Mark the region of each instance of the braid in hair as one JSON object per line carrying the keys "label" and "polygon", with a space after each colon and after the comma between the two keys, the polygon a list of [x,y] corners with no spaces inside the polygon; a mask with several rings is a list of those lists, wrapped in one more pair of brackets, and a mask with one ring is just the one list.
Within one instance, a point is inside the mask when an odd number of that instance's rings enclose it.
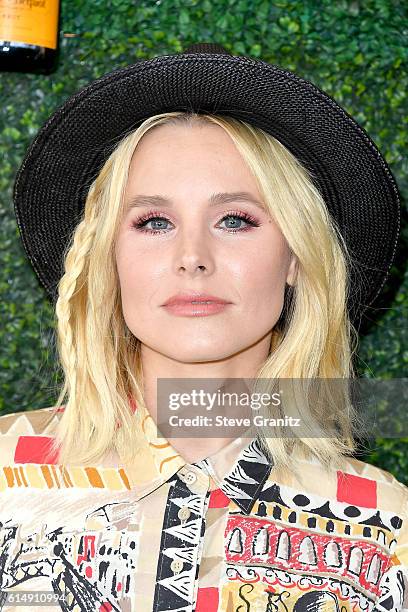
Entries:
{"label": "braid in hair", "polygon": [[[65,374],[65,384],[59,399],[69,391],[69,402],[80,420],[81,412],[78,408],[79,403],[74,399],[81,397],[83,364],[84,362],[79,353],[82,344],[74,341],[74,337],[78,338],[78,306],[73,307],[73,298],[79,287],[81,278],[85,279],[87,275],[88,259],[89,252],[94,242],[98,221],[94,213],[94,207],[88,207],[87,215],[78,225],[73,236],[72,246],[68,250],[65,260],[65,272],[59,283],[59,295],[55,309],[57,319],[59,351],[60,358]],[[76,438],[76,428],[67,422],[65,426],[65,439],[70,445]]]}

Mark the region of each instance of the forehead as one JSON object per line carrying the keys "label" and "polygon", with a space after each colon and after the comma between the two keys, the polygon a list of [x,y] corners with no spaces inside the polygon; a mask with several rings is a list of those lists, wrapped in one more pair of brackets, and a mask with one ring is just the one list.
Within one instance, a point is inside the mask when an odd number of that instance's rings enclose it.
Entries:
{"label": "forehead", "polygon": [[213,185],[215,191],[229,190],[240,191],[256,188],[253,176],[231,137],[222,127],[214,124],[204,125],[186,125],[160,125],[148,131],[135,147],[129,167],[128,187],[133,189],[140,188],[153,180],[160,183],[161,188],[166,184],[166,192],[175,184],[187,183],[189,189],[193,188],[196,192],[201,182],[224,183],[228,184]]}
{"label": "forehead", "polygon": [[[180,202],[194,202],[212,206],[223,205],[235,202],[252,202],[264,210],[264,204],[255,177],[230,136],[222,127],[215,124],[179,125],[166,124],[155,127],[144,135],[135,149],[129,171],[125,197],[127,205],[131,208],[147,206],[172,206]],[[230,194],[237,194],[235,198]]]}
{"label": "forehead", "polygon": [[156,126],[144,134],[135,149],[134,157],[141,157],[142,154],[146,154],[160,150],[162,154],[174,154],[175,152],[196,153],[200,150],[209,149],[213,150],[229,148],[232,154],[235,148],[235,144],[227,132],[221,126],[214,124],[208,123],[206,124],[168,124]]}

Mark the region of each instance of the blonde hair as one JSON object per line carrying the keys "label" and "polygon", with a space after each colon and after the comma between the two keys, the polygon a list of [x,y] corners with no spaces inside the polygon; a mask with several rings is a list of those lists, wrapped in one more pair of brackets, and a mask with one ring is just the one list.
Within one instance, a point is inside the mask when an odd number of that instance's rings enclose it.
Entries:
{"label": "blonde hair", "polygon": [[[255,177],[265,203],[298,261],[297,279],[290,300],[285,302],[285,310],[272,332],[270,353],[258,372],[258,378],[277,379],[346,379],[354,376],[350,360],[359,336],[350,321],[346,307],[350,258],[345,244],[310,173],[276,138],[244,122],[224,116],[178,112],[169,112],[148,118],[136,129],[125,136],[106,161],[87,193],[83,218],[76,228],[65,252],[65,272],[58,285],[59,296],[55,308],[58,351],[64,375],[64,382],[55,408],[59,408],[67,397],[64,411],[56,428],[53,450],[59,449],[60,464],[97,462],[109,451],[116,451],[123,461],[137,461],[141,423],[137,411],[133,414],[128,405],[131,397],[138,405],[143,402],[143,377],[139,340],[131,334],[123,318],[119,283],[114,254],[115,239],[125,210],[123,197],[133,153],[143,135],[156,126],[167,124],[217,124],[228,133]],[[341,465],[343,456],[354,451],[353,429],[355,418],[347,393],[338,398],[333,423],[327,422],[326,406],[334,402],[330,390],[323,390],[321,399],[303,413],[320,435],[306,438],[286,437],[284,427],[278,437],[267,438],[268,431],[258,430],[256,434],[261,445],[270,455],[276,467],[295,469],[297,455],[314,456],[326,466]]]}

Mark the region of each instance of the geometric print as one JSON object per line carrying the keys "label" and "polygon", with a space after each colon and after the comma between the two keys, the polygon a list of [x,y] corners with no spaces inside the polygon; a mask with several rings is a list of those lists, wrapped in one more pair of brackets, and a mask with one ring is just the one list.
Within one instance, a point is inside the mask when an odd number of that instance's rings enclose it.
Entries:
{"label": "geometric print", "polygon": [[[401,527],[399,518],[393,512],[389,512],[370,507],[356,506],[341,502],[336,499],[328,499],[322,496],[315,494],[299,494],[298,490],[281,484],[269,483],[260,494],[258,498],[260,502],[271,503],[276,503],[282,508],[292,508],[291,512],[306,512],[308,517],[313,515],[344,522],[351,525],[376,526],[385,532],[384,536]],[[299,520],[289,513],[290,519],[288,517],[289,522]]]}
{"label": "geometric print", "polygon": [[[259,495],[250,517],[240,510],[229,510],[225,532],[225,556],[227,565],[221,591],[221,609],[234,609],[244,605],[250,610],[253,604],[265,606],[265,610],[292,610],[324,608],[350,610],[372,610],[377,601],[379,610],[400,609],[408,592],[408,574],[407,569],[398,571],[392,567],[392,555],[402,523],[402,519],[393,513],[356,507],[350,514],[361,518],[360,523],[347,517],[345,511],[350,508],[347,504],[308,494],[268,481]],[[334,514],[331,507],[335,508],[339,515]],[[311,591],[306,597],[304,591]]]}
{"label": "geometric print", "polygon": [[58,465],[38,465],[30,463],[25,465],[5,466],[0,469],[0,493],[9,488],[45,489],[62,488],[87,488],[108,489],[117,491],[130,490],[130,485],[125,469],[70,466],[65,469]]}
{"label": "geometric print", "polygon": [[381,582],[381,594],[377,599],[374,607],[375,612],[396,612],[407,609],[407,578],[406,567],[402,568],[398,566],[392,566],[383,576]]}
{"label": "geometric print", "polygon": [[235,565],[226,567],[226,581],[223,589],[220,610],[236,610],[241,605],[243,609],[254,610],[261,609],[267,612],[271,610],[293,611],[297,612],[302,611],[334,610],[343,611],[372,611],[374,606],[373,602],[353,586],[334,577],[326,576],[315,576],[306,572],[299,574],[289,570],[282,570],[274,567],[260,566],[239,566]]}
{"label": "geometric print", "polygon": [[226,531],[228,542],[226,558],[228,562],[243,564],[268,564],[280,569],[290,568],[294,571],[322,575],[340,577],[366,594],[374,596],[379,595],[379,581],[381,574],[388,570],[391,562],[390,557],[381,548],[370,543],[343,537],[333,538],[332,534],[324,535],[295,527],[280,526],[276,521],[272,522],[262,519],[234,516],[229,518]]}
{"label": "geometric print", "polygon": [[392,520],[395,516],[389,517],[390,513],[377,511],[368,519],[363,522],[353,522],[337,516],[330,510],[331,506],[330,501],[326,500],[321,506],[313,508],[313,510],[306,511],[302,508],[287,507],[277,502],[270,502],[257,500],[253,510],[254,515],[264,517],[268,520],[286,527],[298,526],[307,531],[324,535],[330,534],[340,538],[348,539],[353,538],[372,543],[384,550],[385,554],[392,553],[396,542],[395,535],[397,530],[388,527],[384,523]]}
{"label": "geometric print", "polygon": [[[323,472],[315,460],[303,460],[301,485],[290,474],[275,470],[257,439],[237,440],[199,462],[188,464],[163,437],[158,445],[150,415],[142,416],[144,444],[139,465],[125,466],[112,455],[98,465],[72,466],[63,470],[48,451],[58,413],[50,408],[0,417],[0,589],[15,593],[21,590],[48,591],[64,595],[67,603],[59,602],[60,609],[76,611],[162,612],[166,610],[196,612],[401,612],[408,609],[408,488],[384,471],[347,456],[342,469]],[[4,592],[0,599],[0,610],[21,612],[25,606],[4,606]],[[330,495],[322,496],[322,481]],[[40,607],[45,612],[59,606]]]}
{"label": "geometric print", "polygon": [[[253,439],[242,451],[239,458],[230,473],[225,476],[221,489],[225,495],[241,508],[241,510],[247,513],[251,511],[253,505],[271,471],[272,467],[269,460],[262,451],[257,439]],[[211,473],[211,464],[207,460],[203,460],[203,464],[207,470]]]}
{"label": "geometric print", "polygon": [[[161,540],[153,610],[159,612],[170,610],[181,612],[181,610],[193,610],[193,606],[196,596],[196,585],[200,562],[200,557],[205,527],[205,517],[211,492],[204,490],[201,494],[192,492],[187,484],[191,481],[183,482],[181,474],[177,474],[171,481],[162,528],[162,536]],[[188,476],[194,475],[191,470]]]}

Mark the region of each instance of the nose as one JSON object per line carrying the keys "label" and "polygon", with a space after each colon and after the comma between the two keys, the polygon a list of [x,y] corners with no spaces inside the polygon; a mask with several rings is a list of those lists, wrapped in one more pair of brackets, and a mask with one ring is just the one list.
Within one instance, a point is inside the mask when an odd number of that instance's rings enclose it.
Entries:
{"label": "nose", "polygon": [[214,261],[215,251],[210,232],[205,228],[196,226],[193,228],[184,228],[179,234],[175,242],[174,262],[177,273],[183,272],[193,275],[197,273],[204,274],[210,274],[214,267]]}

